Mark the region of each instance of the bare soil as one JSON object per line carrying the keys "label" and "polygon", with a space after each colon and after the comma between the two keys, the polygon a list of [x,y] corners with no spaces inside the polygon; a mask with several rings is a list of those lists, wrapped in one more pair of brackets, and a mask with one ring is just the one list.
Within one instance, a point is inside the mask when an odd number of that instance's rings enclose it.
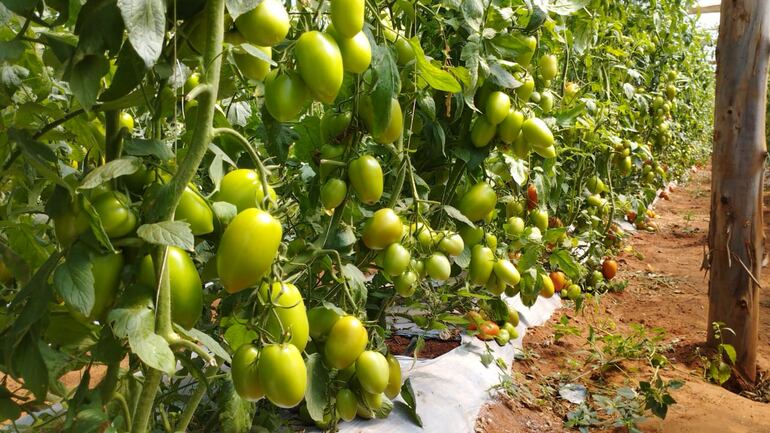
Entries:
{"label": "bare soil", "polygon": [[[585,335],[588,323],[597,328],[616,324],[615,333],[624,334],[632,332],[631,323],[665,330],[665,355],[672,364],[661,374],[666,380],[677,379],[685,381],[685,386],[671,393],[678,403],[671,406],[666,419],[650,418],[639,427],[646,433],[770,433],[770,404],[755,402],[704,380],[702,363],[699,355],[707,352],[704,348],[707,327],[708,285],[707,275],[701,270],[708,233],[710,197],[710,169],[693,169],[689,183],[669,191],[669,200],[660,200],[656,206],[658,232],[637,232],[626,239],[627,246],[618,258],[620,269],[617,278],[629,280],[624,292],[605,294],[598,303],[592,303],[579,315],[567,306],[542,327],[530,330],[524,340],[524,348],[529,351],[527,359],[512,366],[514,382],[533,392],[515,397],[501,396],[481,410],[475,430],[480,433],[557,433],[571,431],[563,426],[565,414],[576,406],[560,398],[544,399],[539,391],[561,372],[583,365],[586,342]],[[758,366],[765,376],[770,368],[770,290],[761,290],[761,304]],[[608,373],[599,379],[603,384],[635,384],[650,377],[650,368],[646,362],[624,361],[618,371]],[[582,329],[582,336],[567,336],[554,343],[554,333],[562,313],[570,317],[570,324]],[[770,273],[766,269],[761,280],[764,287],[770,287]],[[607,428],[604,432],[621,433],[627,430]],[[770,221],[770,211],[765,211],[765,221]],[[769,194],[765,198],[766,210],[770,200]]]}

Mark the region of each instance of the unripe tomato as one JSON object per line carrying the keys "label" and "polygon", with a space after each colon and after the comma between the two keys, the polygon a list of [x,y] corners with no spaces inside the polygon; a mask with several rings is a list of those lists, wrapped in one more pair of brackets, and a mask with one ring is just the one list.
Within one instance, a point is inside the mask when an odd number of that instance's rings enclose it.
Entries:
{"label": "unripe tomato", "polygon": [[365,17],[365,0],[330,0],[330,14],[332,23],[342,37],[347,38],[352,38],[362,31]]}
{"label": "unripe tomato", "polygon": [[596,194],[591,194],[593,195],[588,196],[586,201],[589,206],[600,208],[604,206],[605,202],[605,198],[604,200],[600,195]]}
{"label": "unripe tomato", "polygon": [[555,292],[555,288],[552,280],[545,274],[537,274],[540,280],[542,285],[541,284],[540,296],[547,298],[549,298],[553,296]]}
{"label": "unripe tomato", "polygon": [[[203,291],[201,279],[191,258],[184,250],[176,247],[167,247],[166,264],[168,270],[171,293],[171,313],[173,321],[187,329],[194,327],[201,315],[203,307]],[[146,255],[140,265],[138,281],[143,285],[149,287],[156,287],[156,278],[155,267],[151,255]]]}
{"label": "unripe tomato", "polygon": [[277,68],[269,73],[265,79],[265,106],[270,115],[280,122],[286,122],[294,120],[304,111],[309,101],[310,94],[306,85],[302,79],[297,75],[293,73],[287,73],[279,74]]}
{"label": "unripe tomato", "polygon": [[344,200],[347,193],[347,186],[345,182],[337,178],[333,178],[328,180],[321,188],[320,195],[322,206],[326,209],[330,211],[338,207]]}
{"label": "unripe tomato", "polygon": [[235,25],[240,33],[252,44],[265,47],[274,45],[282,41],[288,33],[290,28],[290,23],[289,16],[284,6],[280,0],[263,0],[257,7],[250,11],[239,16],[235,21]]}
{"label": "unripe tomato", "polygon": [[[270,64],[266,61],[252,55],[242,49],[236,48],[233,52],[233,58],[238,68],[245,77],[257,81],[264,81],[270,71]],[[268,58],[272,58],[272,51],[271,47],[255,47],[264,53]]]}
{"label": "unripe tomato", "polygon": [[573,99],[579,90],[579,86],[574,82],[566,82],[564,85],[564,99],[567,100]]}
{"label": "unripe tomato", "polygon": [[428,275],[432,278],[439,281],[444,281],[449,278],[451,271],[451,264],[445,255],[439,252],[435,252],[425,261],[425,268]]}
{"label": "unripe tomato", "polygon": [[523,133],[520,132],[514,142],[511,150],[516,157],[523,160],[527,160],[529,156],[530,148],[524,137]]}
{"label": "unripe tomato", "polygon": [[382,208],[375,212],[373,216],[367,220],[364,226],[362,237],[364,243],[369,249],[376,250],[380,250],[400,240],[403,234],[403,225],[400,219],[391,208]]}
{"label": "unripe tomato", "polygon": [[492,274],[495,262],[494,253],[491,248],[478,244],[473,247],[471,251],[471,256],[468,274],[469,280],[473,283],[479,285],[484,285],[489,279]]}
{"label": "unripe tomato", "polygon": [[626,176],[631,173],[633,166],[632,158],[629,156],[625,156],[620,162],[620,171],[623,176]]}
{"label": "unripe tomato", "polygon": [[603,277],[609,280],[613,279],[617,272],[618,265],[616,261],[608,258],[603,261],[602,266],[602,273]]}
{"label": "unripe tomato", "polygon": [[503,121],[508,115],[511,108],[511,104],[510,97],[506,94],[499,91],[495,91],[488,96],[485,107],[485,117],[488,122],[493,125],[497,125]]}
{"label": "unripe tomato", "polygon": [[387,386],[384,392],[388,398],[393,399],[399,395],[402,384],[402,373],[400,364],[396,358],[391,355],[386,356],[389,369],[389,377]]}
{"label": "unripe tomato", "polygon": [[364,155],[351,161],[348,168],[348,176],[351,184],[359,200],[366,204],[374,204],[381,198],[383,191],[383,173],[380,165],[376,158],[370,155]]}
{"label": "unripe tomato", "polygon": [[352,365],[364,351],[368,343],[368,334],[362,323],[355,316],[345,316],[337,320],[330,331],[325,344],[324,353],[326,363],[333,368],[340,369],[344,369]]}
{"label": "unripe tomato", "polygon": [[184,93],[188,93],[195,88],[200,84],[200,75],[198,72],[194,72],[189,75],[184,84]]}
{"label": "unripe tomato", "polygon": [[424,277],[426,273],[425,268],[425,264],[423,260],[412,259],[410,263],[410,268],[420,277]]}
{"label": "unripe tomato", "polygon": [[352,421],[356,416],[358,403],[357,398],[351,389],[344,388],[339,390],[336,396],[336,411],[340,418],[345,421]]}
{"label": "unripe tomato", "polygon": [[329,333],[334,325],[340,317],[334,310],[322,306],[318,306],[311,309],[307,312],[307,316],[309,325],[309,334],[314,341],[319,342],[325,341]]}
{"label": "unripe tomato", "polygon": [[193,235],[201,235],[213,232],[214,228],[213,223],[213,212],[205,200],[188,186],[182,194],[174,215],[174,220],[179,220],[187,222],[190,226]]}
{"label": "unripe tomato", "polygon": [[524,216],[524,205],[523,201],[518,199],[507,201],[506,206],[506,217],[519,216]]}
{"label": "unripe tomato", "polygon": [[388,274],[392,276],[396,276],[400,275],[406,271],[410,263],[411,257],[411,253],[403,246],[399,243],[394,243],[390,245],[381,253],[383,257],[383,270]]}
{"label": "unripe tomato", "polygon": [[294,51],[300,74],[314,98],[326,104],[333,104],[341,87],[344,73],[342,56],[339,48],[334,38],[329,35],[316,31],[310,31],[302,34],[296,43]]}
{"label": "unripe tomato", "polygon": [[389,378],[389,367],[387,359],[379,352],[369,350],[362,353],[356,361],[356,375],[360,384],[365,391],[374,394],[379,394],[384,392],[387,387]]}
{"label": "unripe tomato", "polygon": [[497,195],[490,185],[482,181],[473,186],[461,199],[457,208],[468,218],[474,222],[484,219],[489,213],[493,211],[497,201]]}
{"label": "unripe tomato", "polygon": [[524,119],[523,113],[514,109],[510,109],[507,115],[497,127],[497,135],[505,144],[513,144],[516,139],[519,135]]}
{"label": "unripe tomato", "polygon": [[259,300],[263,306],[268,305],[268,299],[271,299],[272,309],[268,316],[266,327],[267,331],[271,334],[274,340],[278,340],[283,332],[289,332],[291,336],[288,342],[294,345],[301,351],[305,349],[309,336],[309,323],[305,305],[302,297],[296,286],[290,283],[273,282],[272,286],[263,283],[259,290]]}
{"label": "unripe tomato", "polygon": [[498,259],[494,264],[494,273],[498,280],[504,282],[505,284],[513,286],[519,283],[520,279],[520,275],[518,271],[514,265],[509,260],[505,259]]}
{"label": "unripe tomato", "polygon": [[403,66],[414,60],[415,60],[416,56],[414,50],[411,45],[403,36],[400,36],[395,40],[394,45],[395,45],[397,58],[396,58],[398,66]]}
{"label": "unripe tomato", "polygon": [[[110,253],[106,254],[91,254],[92,273],[94,280],[94,304],[88,319],[95,320],[103,320],[115,301],[120,281],[121,274],[124,264],[124,257],[120,251],[114,254]],[[1,267],[6,268],[3,264]]]}
{"label": "unripe tomato", "polygon": [[261,352],[258,364],[258,374],[260,383],[268,400],[275,405],[281,408],[291,408],[296,406],[303,400],[307,386],[307,370],[300,351],[292,344],[272,344],[264,347]]}
{"label": "unripe tomato", "polygon": [[[344,145],[336,145],[327,143],[322,145],[320,149],[320,155],[322,159],[337,160],[344,155],[345,149]],[[324,164],[320,164],[320,171],[321,179],[324,179],[332,172],[338,168],[331,165]],[[323,127],[323,120],[322,122],[322,129]]]}
{"label": "unripe tomato", "polygon": [[123,194],[116,191],[108,191],[97,196],[93,203],[94,208],[99,216],[105,231],[110,238],[117,238],[122,237],[132,232],[137,227],[137,218],[134,212],[130,207],[131,201]]}
{"label": "unripe tomato", "polygon": [[573,300],[577,299],[580,295],[581,294],[581,290],[580,286],[576,284],[573,284],[568,287],[566,292],[568,298]]}
{"label": "unripe tomato", "polygon": [[366,35],[362,32],[357,33],[352,37],[341,36],[334,26],[330,25],[326,30],[335,40],[338,45],[342,58],[344,70],[356,74],[361,74],[369,68],[372,58],[372,52],[370,43]]}
{"label": "unripe tomato", "polygon": [[[236,169],[226,174],[222,179],[220,184],[220,188],[216,199],[230,203],[236,206],[238,212],[242,212],[247,209],[254,208],[263,204],[265,197],[260,177],[255,170],[247,169]],[[277,197],[273,188],[268,186],[269,195],[275,201]]]}
{"label": "unripe tomato", "polygon": [[264,397],[264,392],[259,379],[258,361],[260,352],[258,346],[248,343],[240,346],[233,356],[231,364],[231,370],[232,380],[236,391],[241,398],[251,401],[256,401]]}
{"label": "unripe tomato", "polygon": [[555,292],[560,292],[564,287],[566,283],[566,277],[564,273],[560,271],[550,272],[549,276],[553,284]]}
{"label": "unripe tomato", "polygon": [[470,133],[471,141],[474,146],[478,148],[484,147],[488,145],[494,137],[496,133],[497,127],[489,122],[484,116],[478,116],[474,122]]}
{"label": "unripe tomato", "polygon": [[491,321],[487,321],[479,325],[478,332],[478,337],[483,340],[490,340],[494,338],[498,334],[500,330],[497,324]]}
{"label": "unripe tomato", "polygon": [[360,106],[360,114],[367,128],[376,142],[382,144],[387,144],[392,143],[399,139],[403,131],[403,113],[398,99],[393,98],[391,102],[391,107],[390,120],[387,126],[381,132],[374,134],[374,117],[373,108],[371,103],[371,99],[367,97],[362,100]]}
{"label": "unripe tomato", "polygon": [[460,235],[456,233],[446,234],[440,241],[438,246],[439,250],[450,256],[454,257],[459,256],[462,252],[464,248],[464,243],[463,239]]}
{"label": "unripe tomato", "polygon": [[504,228],[507,234],[514,237],[518,237],[522,235],[524,231],[525,227],[525,223],[523,219],[519,217],[514,216],[509,218],[504,226]]}
{"label": "unripe tomato", "polygon": [[536,150],[539,148],[546,148],[554,145],[554,136],[546,124],[539,118],[534,117],[526,120],[522,125],[521,129],[525,140]]}
{"label": "unripe tomato", "polygon": [[494,251],[497,247],[497,236],[493,234],[488,232],[486,233],[485,234],[485,241],[488,247],[492,249]]}
{"label": "unripe tomato", "polygon": [[526,103],[530,98],[534,92],[535,84],[534,78],[530,76],[525,76],[527,77],[522,78],[522,85],[514,90],[516,94],[521,103]]}
{"label": "unripe tomato", "polygon": [[549,54],[544,54],[539,60],[539,64],[540,72],[544,80],[551,80],[557,76],[558,72],[558,61],[555,55]]}
{"label": "unripe tomato", "polygon": [[419,244],[423,249],[427,250],[433,248],[435,244],[438,237],[438,234],[432,230],[429,226],[421,222],[417,222],[411,226],[411,232],[416,238]]}
{"label": "unripe tomato", "polygon": [[514,307],[508,306],[508,316],[507,321],[512,324],[513,328],[519,325],[520,320],[518,311],[513,308]]}
{"label": "unripe tomato", "polygon": [[666,86],[665,93],[667,99],[672,100],[676,97],[677,92],[677,88],[672,84],[670,84]]}
{"label": "unripe tomato", "polygon": [[129,134],[133,131],[134,127],[134,119],[130,113],[125,112],[121,112],[119,116],[118,124],[120,130],[125,130]]}
{"label": "unripe tomato", "polygon": [[274,218],[268,213],[259,209],[251,208],[239,213],[230,223],[222,236],[217,254],[217,271],[223,286],[230,293],[236,293],[258,282],[269,270],[276,256],[282,237],[282,228],[280,222]]}
{"label": "unripe tomato", "polygon": [[597,194],[602,192],[605,188],[604,182],[600,178],[596,176],[592,176],[587,182],[586,186],[592,194]]}
{"label": "unripe tomato", "polygon": [[497,344],[501,346],[505,346],[509,342],[510,338],[510,334],[505,328],[499,330],[498,334],[494,337]]}
{"label": "unripe tomato", "polygon": [[543,113],[549,113],[553,109],[554,103],[554,99],[553,95],[550,91],[546,90],[541,94],[541,99],[539,103]]}
{"label": "unripe tomato", "polygon": [[459,232],[466,246],[471,247],[481,242],[484,237],[484,230],[480,227],[473,227],[464,225],[459,228]]}
{"label": "unripe tomato", "polygon": [[[324,114],[321,120],[321,131],[324,138],[335,138],[340,136],[350,125],[352,118],[352,112],[336,112],[328,109]],[[331,158],[324,154],[324,147],[333,146],[328,144],[324,144],[321,149],[322,158],[332,159],[343,154],[344,152],[344,147],[341,147],[343,152],[335,153]]]}
{"label": "unripe tomato", "polygon": [[90,227],[90,222],[88,216],[84,211],[80,210],[79,206],[74,209],[53,218],[54,229],[56,237],[60,245],[64,248],[69,247],[79,236],[87,231]]}
{"label": "unripe tomato", "polygon": [[545,231],[548,227],[548,215],[547,210],[539,208],[531,211],[530,215],[533,223],[540,231]]}
{"label": "unripe tomato", "polygon": [[394,287],[397,293],[401,296],[406,298],[410,297],[414,294],[415,290],[415,284],[418,277],[416,273],[410,270],[408,270],[401,275],[395,278],[394,279]]}
{"label": "unripe tomato", "polygon": [[384,394],[382,393],[375,394],[364,391],[362,391],[362,395],[364,403],[367,408],[375,411],[381,407],[382,407]]}
{"label": "unripe tomato", "polygon": [[537,39],[533,36],[520,36],[519,39],[522,40],[523,44],[527,49],[522,51],[515,57],[515,61],[523,67],[527,67],[529,64],[534,53],[535,49],[537,45]]}

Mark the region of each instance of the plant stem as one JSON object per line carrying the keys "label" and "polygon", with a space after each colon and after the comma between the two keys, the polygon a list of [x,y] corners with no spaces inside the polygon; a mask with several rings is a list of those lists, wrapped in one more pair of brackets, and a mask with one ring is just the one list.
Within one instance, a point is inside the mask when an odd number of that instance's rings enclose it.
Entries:
{"label": "plant stem", "polygon": [[119,123],[119,118],[120,114],[118,110],[110,110],[105,112],[105,135],[106,141],[105,145],[106,153],[106,159],[108,162],[119,158],[122,152],[123,141],[122,134]]}
{"label": "plant stem", "polygon": [[[200,383],[189,397],[186,406],[179,419],[173,431],[178,432],[182,432],[186,431],[199,404],[208,389],[208,384],[204,383]],[[206,377],[210,379],[216,372],[219,368],[219,366],[215,365],[207,368],[205,372]]]}
{"label": "plant stem", "polygon": [[155,399],[160,383],[162,375],[161,371],[149,368],[145,377],[145,381],[134,416],[130,432],[133,433],[146,433],[150,417],[152,413]]}

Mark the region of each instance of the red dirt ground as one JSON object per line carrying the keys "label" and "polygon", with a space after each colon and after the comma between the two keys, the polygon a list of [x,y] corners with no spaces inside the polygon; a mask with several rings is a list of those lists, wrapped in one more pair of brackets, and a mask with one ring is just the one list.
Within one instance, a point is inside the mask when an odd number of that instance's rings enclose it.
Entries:
{"label": "red dirt ground", "polygon": [[[630,285],[622,292],[604,295],[598,304],[590,304],[581,315],[567,308],[556,314],[547,325],[533,330],[526,335],[523,346],[535,356],[529,360],[515,363],[512,369],[513,380],[537,392],[551,375],[574,367],[569,361],[581,358],[581,353],[585,348],[587,324],[602,324],[610,320],[617,324],[617,333],[628,333],[633,322],[651,328],[660,327],[666,331],[665,340],[671,347],[665,354],[672,366],[661,374],[666,379],[680,379],[686,382],[684,387],[671,393],[678,403],[671,407],[665,420],[649,419],[640,427],[644,433],[770,433],[770,404],[754,402],[703,380],[703,366],[695,350],[705,343],[708,301],[707,296],[708,281],[700,269],[707,240],[710,202],[710,171],[705,168],[693,171],[689,183],[670,192],[670,201],[661,200],[656,206],[658,233],[637,232],[627,240],[628,246],[619,258],[620,270],[618,278],[627,279]],[[576,406],[560,399],[534,399],[501,397],[483,409],[477,421],[476,432],[483,433],[556,433],[572,431],[563,427],[564,414]],[[763,372],[770,370],[770,290],[761,290],[760,336],[758,365]],[[623,362],[626,376],[618,374],[608,379],[608,383],[627,382],[635,383],[649,378],[650,370],[644,363]],[[584,334],[579,337],[568,336],[554,344],[554,326],[564,313]],[[765,270],[761,281],[765,288],[770,287],[770,271]],[[610,429],[601,431],[621,433],[626,429]],[[770,221],[770,211],[765,212],[765,221]],[[765,199],[766,207],[770,202],[769,194]]]}

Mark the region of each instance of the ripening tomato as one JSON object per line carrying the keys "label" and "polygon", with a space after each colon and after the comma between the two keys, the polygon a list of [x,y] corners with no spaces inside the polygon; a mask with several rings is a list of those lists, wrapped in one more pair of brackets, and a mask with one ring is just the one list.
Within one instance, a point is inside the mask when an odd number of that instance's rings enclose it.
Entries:
{"label": "ripening tomato", "polygon": [[338,207],[344,200],[347,193],[347,184],[340,179],[334,178],[327,180],[321,188],[320,195],[322,206],[328,210],[332,210]]}
{"label": "ripening tomato", "polygon": [[296,42],[294,52],[301,76],[314,98],[326,104],[332,104],[336,98],[342,84],[344,72],[342,56],[338,45],[332,36],[316,31],[310,31],[302,34]]}
{"label": "ripening tomato", "polygon": [[348,167],[348,176],[351,184],[359,200],[366,204],[374,204],[381,198],[383,191],[383,173],[380,165],[376,158],[370,155],[364,155],[351,161]]}
{"label": "ripening tomato", "polygon": [[213,232],[214,228],[213,223],[213,212],[206,201],[190,187],[187,187],[182,194],[174,215],[174,220],[179,220],[187,222],[190,226],[193,235],[201,235]]}
{"label": "ripening tomato", "polygon": [[496,90],[489,95],[486,102],[484,114],[487,121],[493,125],[497,125],[503,121],[508,115],[511,108],[511,104],[510,97],[506,94]]}
{"label": "ripening tomato", "polygon": [[522,125],[521,129],[525,139],[534,148],[546,148],[554,145],[554,138],[552,133],[546,124],[539,118],[534,117],[526,120]]}
{"label": "ripening tomato", "polygon": [[382,208],[375,212],[373,216],[368,219],[364,226],[362,237],[364,243],[369,249],[376,250],[380,250],[385,248],[391,244],[399,241],[403,235],[403,225],[397,214],[391,208]]}
{"label": "ripening tomato", "polygon": [[345,421],[352,421],[356,416],[358,403],[357,398],[353,392],[349,388],[344,388],[339,390],[336,396],[336,411],[340,418]]}
{"label": "ripening tomato", "polygon": [[439,281],[444,281],[449,278],[451,271],[451,264],[445,255],[439,252],[435,252],[425,261],[425,268],[428,276]]}
{"label": "ripening tomato", "polygon": [[130,207],[131,203],[128,197],[122,193],[115,191],[107,191],[97,196],[93,202],[93,206],[100,218],[103,227],[108,236],[112,238],[118,238],[129,234],[137,227],[137,216]]}
{"label": "ripening tomato", "polygon": [[483,340],[490,340],[494,338],[498,334],[500,330],[497,324],[491,321],[486,321],[479,325],[478,330],[478,337]]}
{"label": "ripening tomato", "polygon": [[269,270],[277,254],[282,237],[282,228],[280,222],[264,211],[253,208],[242,211],[232,220],[222,236],[217,254],[217,271],[223,286],[230,293],[236,293],[258,282]]}
{"label": "ripening tomato", "polygon": [[265,106],[270,115],[280,122],[286,122],[294,120],[304,111],[309,102],[310,94],[307,87],[302,78],[294,73],[285,73],[279,74],[277,68],[269,73],[265,79]]}
{"label": "ripening tomato", "polygon": [[372,52],[370,43],[365,33],[361,32],[349,38],[340,35],[334,26],[330,25],[326,30],[334,39],[338,45],[342,58],[343,66],[344,70],[356,74],[361,74],[369,68],[372,58]]}
{"label": "ripening tomato", "polygon": [[125,112],[121,112],[118,121],[118,125],[120,130],[124,130],[129,134],[133,131],[135,123],[134,124],[134,119],[130,113]]}
{"label": "ripening tomato", "polygon": [[389,377],[387,386],[384,392],[388,398],[393,399],[399,395],[402,384],[402,375],[400,363],[398,361],[394,356],[388,354],[387,359],[389,370]]}
{"label": "ripening tomato", "polygon": [[[167,247],[166,262],[169,275],[169,280],[171,291],[171,313],[173,321],[187,329],[194,327],[201,315],[203,307],[203,290],[201,280],[195,265],[186,251],[176,247]],[[138,282],[147,287],[156,287],[156,277],[155,268],[152,256],[148,255],[141,261]]]}
{"label": "ripening tomato", "polygon": [[579,90],[579,87],[577,83],[573,82],[566,82],[563,88],[564,92],[563,93],[564,99],[568,101],[574,97],[575,97]]}
{"label": "ripening tomato", "polygon": [[514,90],[516,94],[521,103],[525,103],[529,100],[533,93],[535,88],[535,82],[533,77],[528,75],[525,77],[521,77],[522,85]]}
{"label": "ripening tomato", "polygon": [[508,306],[508,313],[507,322],[511,323],[514,327],[518,326],[520,321],[519,314],[517,310],[510,306]]}
{"label": "ripening tomato", "polygon": [[555,55],[549,54],[544,54],[539,60],[539,64],[540,72],[544,80],[551,80],[555,78],[558,73],[558,61]]}
{"label": "ripening tomato", "polygon": [[498,259],[494,265],[494,273],[498,280],[504,282],[505,284],[513,286],[519,283],[520,279],[520,274],[515,266],[509,260],[505,259]]}
{"label": "ripening tomato", "polygon": [[538,195],[537,190],[534,184],[529,184],[527,188],[527,206],[528,210],[532,210],[536,208],[538,204]]}
{"label": "ripening tomato", "polygon": [[508,331],[508,330],[504,329],[500,329],[498,333],[494,338],[498,345],[503,346],[505,346],[510,340],[510,335]]}
{"label": "ripening tomato", "polygon": [[533,223],[540,231],[545,231],[548,227],[548,215],[547,210],[538,208],[531,211],[530,216]]}
{"label": "ripening tomato", "polygon": [[603,277],[609,280],[613,279],[617,273],[618,264],[615,260],[607,258],[603,261],[602,266],[602,273]]}
{"label": "ripening tomato", "polygon": [[553,282],[549,276],[545,274],[538,274],[538,277],[541,283],[540,296],[547,298],[549,298],[553,296],[555,292],[555,288]]}
{"label": "ripening tomato", "polygon": [[479,285],[484,285],[489,279],[493,271],[495,261],[494,252],[488,247],[478,244],[473,247],[471,251],[471,256],[468,274],[469,280],[473,283]]}
{"label": "ripening tomato", "polygon": [[450,256],[456,257],[460,255],[464,249],[465,245],[463,239],[459,234],[455,233],[446,233],[441,239],[438,246],[439,250]]}
{"label": "ripening tomato", "polygon": [[307,386],[307,370],[301,352],[292,344],[271,344],[262,348],[258,364],[258,374],[260,383],[268,400],[275,405],[281,408],[291,408],[296,406],[303,400]]}
{"label": "ripening tomato", "polygon": [[290,28],[290,23],[289,16],[283,4],[280,0],[264,0],[254,9],[246,13],[239,16],[235,21],[235,25],[240,33],[251,43],[258,46],[272,46],[282,41],[288,33]]}
{"label": "ripening tomato", "polygon": [[99,254],[93,253],[90,260],[94,282],[94,304],[89,316],[90,320],[103,320],[115,301],[121,277],[121,273],[124,265],[124,258],[121,252],[115,253]]}
{"label": "ripening tomato", "polygon": [[484,116],[478,116],[471,127],[470,135],[471,141],[475,147],[479,148],[487,146],[493,139],[496,133],[497,127],[489,122]]}
{"label": "ripening tomato", "polygon": [[[264,81],[270,71],[270,65],[268,62],[253,55],[241,48],[237,48],[233,50],[233,58],[237,67],[246,78],[257,81]],[[262,52],[268,59],[272,57],[272,49],[269,47],[256,47],[256,49]]]}
{"label": "ripening tomato", "polygon": [[516,139],[519,135],[521,127],[524,121],[524,114],[514,109],[510,109],[507,115],[497,127],[497,135],[505,144],[513,144]]}
{"label": "ripening tomato", "polygon": [[555,292],[561,292],[562,288],[565,286],[567,281],[564,273],[560,271],[550,272],[549,276],[552,281],[554,288]]}
{"label": "ripening tomato", "polygon": [[364,121],[365,125],[372,135],[372,139],[381,144],[387,144],[392,143],[399,139],[403,131],[403,113],[398,99],[392,98],[391,105],[390,120],[388,124],[383,130],[376,134],[374,132],[374,110],[371,102],[371,98],[366,97],[362,99],[360,106],[359,113]]}
{"label": "ripening tomato", "polygon": [[342,37],[347,38],[352,38],[362,31],[365,17],[365,0],[330,0],[330,14],[332,23]]}
{"label": "ripening tomato", "polygon": [[271,285],[261,284],[258,295],[260,302],[265,307],[268,303],[268,299],[271,299],[272,308],[267,320],[266,329],[272,336],[274,340],[279,340],[283,331],[291,334],[288,342],[294,345],[301,351],[305,349],[309,336],[309,323],[305,305],[300,292],[294,284],[288,283],[275,282]]}
{"label": "ripening tomato", "polygon": [[388,274],[392,276],[398,276],[405,272],[410,264],[411,256],[410,252],[403,246],[399,243],[396,242],[391,244],[380,253],[382,257],[383,265],[383,270]]}
{"label": "ripening tomato", "polygon": [[248,343],[240,346],[233,356],[231,364],[231,374],[233,383],[236,391],[241,398],[251,401],[256,401],[264,397],[264,392],[259,379],[258,361],[260,352],[258,346]]}
{"label": "ripening tomato", "polygon": [[362,353],[356,361],[356,375],[360,384],[364,390],[373,394],[379,394],[384,392],[387,387],[389,379],[389,367],[388,362],[384,355],[378,352],[369,350]]}
{"label": "ripening tomato", "polygon": [[344,316],[337,320],[331,329],[327,338],[324,349],[324,355],[326,363],[333,368],[340,369],[344,369],[352,365],[364,351],[368,343],[368,334],[362,323],[355,316]]}
{"label": "ripening tomato", "polygon": [[497,200],[497,195],[490,185],[482,181],[473,186],[461,199],[457,208],[468,218],[474,222],[484,219],[489,213],[493,211]]}
{"label": "ripening tomato", "polygon": [[[262,207],[265,199],[264,189],[259,175],[255,170],[247,169],[236,169],[226,174],[222,179],[220,185],[220,189],[217,195],[218,200],[227,202],[236,206],[238,213],[250,208]],[[277,197],[273,188],[268,185],[269,194],[271,199],[275,201]]]}
{"label": "ripening tomato", "polygon": [[415,290],[415,284],[417,280],[418,276],[416,273],[410,270],[408,270],[401,275],[394,278],[394,287],[397,293],[401,296],[406,298],[410,297],[414,294]]}

